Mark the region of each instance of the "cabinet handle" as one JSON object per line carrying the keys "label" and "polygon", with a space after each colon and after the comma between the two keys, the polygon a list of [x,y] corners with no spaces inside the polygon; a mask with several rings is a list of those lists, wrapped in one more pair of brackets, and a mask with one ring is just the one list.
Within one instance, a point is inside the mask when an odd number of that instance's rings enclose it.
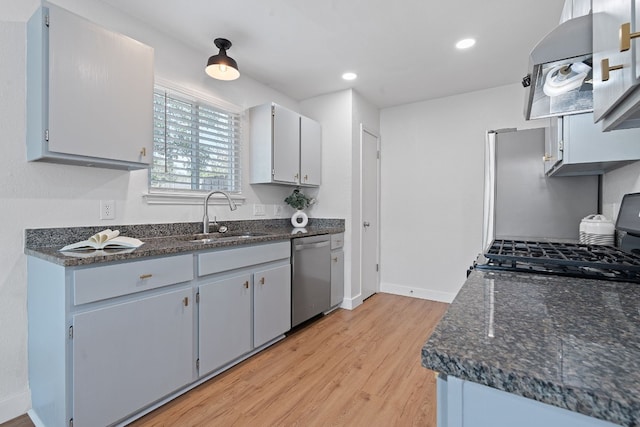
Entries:
{"label": "cabinet handle", "polygon": [[628,51],[631,46],[631,40],[640,37],[640,32],[636,32],[632,33],[631,30],[631,25],[629,22],[621,25],[619,35],[620,33],[620,52]]}
{"label": "cabinet handle", "polygon": [[308,175],[305,175],[304,177],[305,183],[308,179]]}
{"label": "cabinet handle", "polygon": [[152,277],[152,274],[144,274],[139,276],[139,278],[142,280],[144,280]]}
{"label": "cabinet handle", "polygon": [[186,308],[189,304],[189,298],[187,297],[186,296],[183,300],[183,304]]}
{"label": "cabinet handle", "polygon": [[294,175],[294,180],[296,180],[296,182],[299,178],[299,174],[297,172],[295,176]]}
{"label": "cabinet handle", "polygon": [[335,262],[339,261],[338,260],[338,259],[339,258],[335,257],[331,259]]}
{"label": "cabinet handle", "polygon": [[142,157],[146,157],[146,147],[143,147],[140,152],[140,154]]}
{"label": "cabinet handle", "polygon": [[611,66],[609,64],[609,60],[610,59],[606,58],[601,60],[601,65],[602,81],[604,82],[609,80],[610,76],[610,71],[619,70],[623,68],[623,65],[619,65]]}
{"label": "cabinet handle", "polygon": [[247,281],[245,281],[243,287],[244,285],[244,288],[248,289],[249,287],[249,282]]}
{"label": "cabinet handle", "polygon": [[543,157],[543,162],[547,162],[552,160],[553,158],[553,156],[549,154],[545,154]]}
{"label": "cabinet handle", "polygon": [[260,280],[260,284],[263,285],[265,284],[265,279],[263,276]]}

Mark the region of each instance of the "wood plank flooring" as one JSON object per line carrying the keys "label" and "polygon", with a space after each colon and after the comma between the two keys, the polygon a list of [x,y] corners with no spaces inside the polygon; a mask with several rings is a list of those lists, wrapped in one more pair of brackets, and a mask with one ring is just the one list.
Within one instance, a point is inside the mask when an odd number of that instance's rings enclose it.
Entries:
{"label": "wood plank flooring", "polygon": [[[436,427],[436,394],[434,373],[420,366],[420,349],[447,308],[447,304],[387,294],[375,294],[354,311],[338,310],[298,331],[266,350],[185,394],[133,423],[135,427],[185,426],[266,426],[413,426]],[[29,427],[33,425],[25,416],[1,425],[0,427]]]}
{"label": "wood plank flooring", "polygon": [[436,398],[434,373],[420,366],[420,349],[447,308],[447,304],[386,294],[376,294],[355,310],[338,310],[289,336],[284,340],[133,423],[137,427],[176,426],[427,426],[436,426]]}

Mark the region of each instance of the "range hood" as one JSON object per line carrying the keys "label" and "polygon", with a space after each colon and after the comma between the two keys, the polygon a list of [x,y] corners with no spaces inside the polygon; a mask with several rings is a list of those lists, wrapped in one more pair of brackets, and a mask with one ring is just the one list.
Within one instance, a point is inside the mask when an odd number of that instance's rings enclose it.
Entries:
{"label": "range hood", "polygon": [[592,82],[592,15],[588,14],[580,17],[574,18],[563,23],[544,37],[535,47],[529,57],[529,74],[523,78],[522,84],[526,89],[524,115],[527,120],[589,112],[593,111]]}

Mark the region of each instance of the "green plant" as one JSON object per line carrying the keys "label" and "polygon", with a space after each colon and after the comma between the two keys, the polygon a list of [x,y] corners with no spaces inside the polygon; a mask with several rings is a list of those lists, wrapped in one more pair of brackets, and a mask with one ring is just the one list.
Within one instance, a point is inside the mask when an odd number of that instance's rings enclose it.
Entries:
{"label": "green plant", "polygon": [[292,194],[285,198],[284,201],[293,208],[298,210],[306,208],[314,203],[316,201],[313,199],[308,197],[299,191],[301,190],[297,188],[293,190]]}

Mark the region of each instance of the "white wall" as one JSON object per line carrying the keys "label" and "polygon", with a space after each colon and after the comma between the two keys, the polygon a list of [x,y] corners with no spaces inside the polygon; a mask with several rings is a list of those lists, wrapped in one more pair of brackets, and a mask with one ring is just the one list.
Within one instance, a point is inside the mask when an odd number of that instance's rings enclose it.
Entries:
{"label": "white wall", "polygon": [[359,223],[360,208],[358,195],[360,190],[360,153],[359,134],[360,124],[377,133],[379,129],[379,110],[351,89],[312,98],[300,103],[301,111],[321,122],[323,126],[322,185],[317,194],[318,204],[312,208],[311,213],[318,217],[325,217],[337,212],[339,218],[345,218],[345,240],[344,244],[345,262],[345,295],[344,308],[354,308],[362,302],[360,276],[360,252],[359,239],[360,227],[353,225]]}
{"label": "white wall", "polygon": [[[3,154],[0,159],[3,183],[0,187],[0,233],[3,237],[0,250],[0,423],[21,414],[30,408],[27,356],[26,257],[23,252],[24,228],[100,225],[201,221],[203,208],[193,205],[147,205],[142,196],[147,190],[147,171],[130,172],[42,163],[30,163],[26,161],[25,136],[26,123],[25,110],[25,22],[40,3],[36,0],[4,0],[0,12],[0,56],[3,60],[0,70],[0,131],[3,143]],[[233,82],[221,82],[206,77],[203,71],[207,56],[190,48],[94,0],[58,0],[54,2],[103,26],[126,34],[155,48],[156,75],[245,108],[272,100],[293,109],[298,109],[299,103],[245,76]],[[284,206],[283,198],[292,191],[289,186],[248,186],[248,169],[244,170],[243,192],[247,202],[233,213],[222,206],[212,206],[209,213],[221,219],[251,219],[253,203]],[[116,200],[116,220],[100,221],[98,212],[100,199]],[[328,207],[338,205],[328,196],[323,196],[322,215],[340,218],[341,210]],[[244,165],[248,165],[248,147],[243,152]],[[283,218],[291,214],[288,209],[283,209]],[[272,217],[273,210],[267,209],[267,217]]]}
{"label": "white wall", "polygon": [[631,193],[640,192],[640,162],[635,162],[626,166],[614,170],[605,174],[603,178],[602,205],[602,212],[608,219],[616,221],[619,210],[621,201],[624,194]]}
{"label": "white wall", "polygon": [[524,94],[521,85],[515,84],[497,88],[385,109],[381,111],[381,134],[382,202],[381,291],[442,301],[451,301],[465,280],[466,270],[481,251],[483,195],[483,167],[485,134],[487,130],[512,127],[527,128],[548,126],[548,120],[525,122],[522,112]]}

